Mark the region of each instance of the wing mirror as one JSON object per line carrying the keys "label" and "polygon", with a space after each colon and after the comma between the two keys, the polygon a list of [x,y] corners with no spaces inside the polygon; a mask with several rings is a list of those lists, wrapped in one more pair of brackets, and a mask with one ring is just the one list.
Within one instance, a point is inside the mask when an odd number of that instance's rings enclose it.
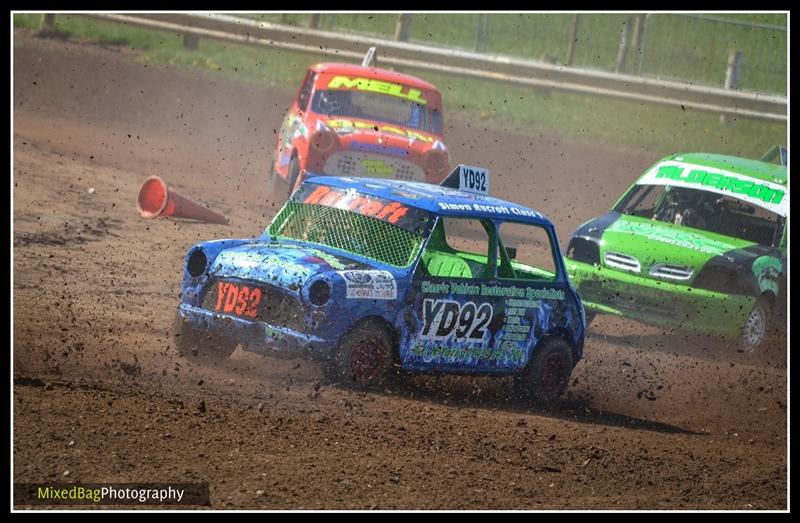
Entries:
{"label": "wing mirror", "polygon": [[512,260],[516,259],[517,253],[517,248],[515,247],[505,247],[508,258]]}

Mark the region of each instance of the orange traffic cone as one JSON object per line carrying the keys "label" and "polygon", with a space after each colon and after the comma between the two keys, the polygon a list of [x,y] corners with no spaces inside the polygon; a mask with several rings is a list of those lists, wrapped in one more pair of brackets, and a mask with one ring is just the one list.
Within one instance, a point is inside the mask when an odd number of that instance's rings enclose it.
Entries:
{"label": "orange traffic cone", "polygon": [[152,176],[143,183],[139,192],[137,205],[141,216],[148,219],[164,216],[170,216],[197,220],[209,223],[228,224],[228,219],[224,216],[215,212],[168,187],[163,179],[157,176]]}

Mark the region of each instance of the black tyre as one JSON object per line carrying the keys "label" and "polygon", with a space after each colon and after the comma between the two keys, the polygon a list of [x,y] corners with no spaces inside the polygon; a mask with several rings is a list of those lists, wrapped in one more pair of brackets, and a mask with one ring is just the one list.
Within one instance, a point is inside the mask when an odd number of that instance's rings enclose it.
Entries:
{"label": "black tyre", "polygon": [[739,346],[740,350],[746,353],[753,353],[760,352],[763,348],[767,339],[772,323],[772,317],[773,313],[770,301],[766,297],[761,297],[757,301],[749,313],[739,338]]}
{"label": "black tyre", "polygon": [[386,383],[394,368],[395,358],[394,339],[382,323],[375,321],[366,321],[344,336],[337,351],[330,360],[324,363],[325,367],[324,374],[326,379],[350,386],[361,388],[375,388]]}
{"label": "black tyre", "polygon": [[205,364],[218,364],[229,358],[238,345],[237,341],[205,331],[194,329],[177,313],[174,323],[173,332],[176,348],[181,353],[187,358]]}
{"label": "black tyre", "polygon": [[300,167],[298,158],[296,156],[292,158],[289,167],[289,173],[288,190],[287,197],[291,197],[294,191],[295,187],[298,182],[298,178],[300,175]]}
{"label": "black tyre", "polygon": [[597,315],[595,311],[587,309],[585,309],[585,327],[589,328],[589,325],[593,322]]}
{"label": "black tyre", "polygon": [[517,397],[524,400],[530,400],[545,406],[553,406],[566,390],[574,364],[570,345],[564,339],[550,339],[545,341],[537,347],[533,358],[526,371],[515,379],[515,385]]}

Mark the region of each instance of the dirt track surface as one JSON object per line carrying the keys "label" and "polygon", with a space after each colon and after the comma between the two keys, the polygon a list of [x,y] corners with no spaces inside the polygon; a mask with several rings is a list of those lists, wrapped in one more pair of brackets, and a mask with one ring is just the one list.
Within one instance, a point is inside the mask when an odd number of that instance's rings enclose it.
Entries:
{"label": "dirt track surface", "polygon": [[[215,77],[141,64],[125,51],[33,37],[17,32],[14,53],[14,481],[21,482],[66,481],[71,482],[208,481],[213,508],[413,508],[532,509],[673,508],[786,509],[787,464],[785,355],[749,358],[720,343],[601,317],[593,326],[563,405],[551,411],[509,406],[506,380],[416,377],[383,393],[362,393],[320,384],[319,370],[310,362],[261,357],[238,350],[221,368],[198,367],[176,353],[169,328],[178,301],[181,260],[188,247],[201,239],[256,236],[279,207],[268,199],[265,175],[277,128],[293,93],[237,83]],[[454,160],[491,167],[495,193],[539,209],[554,219],[563,242],[579,223],[606,210],[634,177],[659,156],[567,140],[547,134],[527,136],[482,129],[481,124],[450,117],[447,135]],[[141,181],[153,174],[232,219],[228,227],[163,220],[144,221],[136,213],[135,198]]]}

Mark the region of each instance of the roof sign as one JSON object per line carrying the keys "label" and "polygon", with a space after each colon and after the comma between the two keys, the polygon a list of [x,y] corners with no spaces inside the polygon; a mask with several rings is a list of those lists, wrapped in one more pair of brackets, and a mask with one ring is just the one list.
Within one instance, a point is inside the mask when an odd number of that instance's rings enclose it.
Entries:
{"label": "roof sign", "polygon": [[442,186],[476,194],[485,195],[489,195],[489,170],[484,168],[460,164],[439,184]]}

